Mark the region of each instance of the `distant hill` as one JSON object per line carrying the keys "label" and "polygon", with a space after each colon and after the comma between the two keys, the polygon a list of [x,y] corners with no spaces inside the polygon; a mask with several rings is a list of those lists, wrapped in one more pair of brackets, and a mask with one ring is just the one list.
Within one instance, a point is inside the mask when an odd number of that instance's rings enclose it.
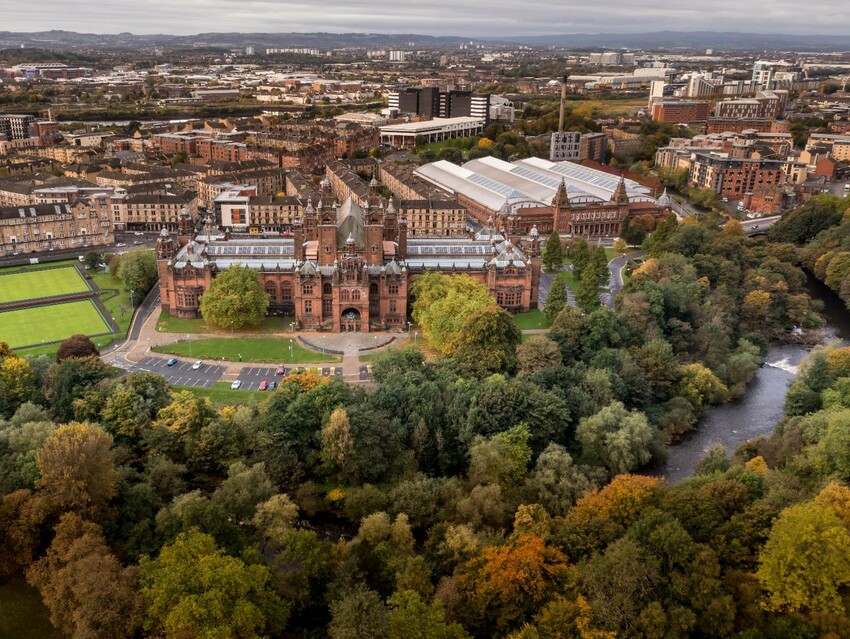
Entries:
{"label": "distant hill", "polygon": [[173,48],[194,47],[239,48],[250,45],[258,47],[307,47],[323,49],[356,48],[389,48],[410,49],[412,42],[417,49],[442,48],[471,41],[467,38],[410,34],[345,33],[203,33],[186,36],[179,36],[164,34],[138,35],[129,33],[111,34],[92,34],[55,30],[51,31],[29,33],[0,31],[0,48],[16,48],[21,46],[45,49],[74,48],[103,49],[137,49],[147,47],[160,47]]}
{"label": "distant hill", "polygon": [[510,42],[532,46],[553,46],[577,49],[601,47],[612,48],[653,49],[696,49],[713,48],[717,50],[745,50],[749,51],[770,50],[816,51],[829,50],[850,50],[850,35],[837,35],[825,36],[698,31],[693,32],[660,31],[647,33],[605,34],[569,34],[534,36],[507,38]]}
{"label": "distant hill", "polygon": [[819,36],[696,31],[692,32],[662,31],[647,33],[601,34],[567,34],[502,38],[471,38],[414,34],[346,33],[203,33],[185,36],[163,34],[139,35],[129,33],[96,34],[54,30],[31,33],[0,31],[0,48],[79,49],[119,50],[124,49],[205,47],[210,48],[239,48],[250,45],[258,47],[307,47],[323,49],[358,48],[438,49],[452,47],[464,42],[499,44],[523,44],[531,46],[553,46],[574,49],[602,48],[661,49],[696,49],[713,48],[717,50],[786,51],[850,50],[850,35]]}

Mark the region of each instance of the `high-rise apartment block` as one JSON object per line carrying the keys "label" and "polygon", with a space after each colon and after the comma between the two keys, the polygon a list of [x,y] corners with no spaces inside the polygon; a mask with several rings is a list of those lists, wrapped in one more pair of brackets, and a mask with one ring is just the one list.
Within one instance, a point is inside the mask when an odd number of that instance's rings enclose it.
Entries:
{"label": "high-rise apartment block", "polygon": [[449,91],[442,91],[437,87],[430,86],[426,87],[412,87],[399,91],[389,92],[388,105],[390,109],[397,109],[400,113],[416,115],[428,118],[444,118],[471,117],[483,119],[489,124],[491,95],[487,94],[479,94],[468,91],[453,90]]}

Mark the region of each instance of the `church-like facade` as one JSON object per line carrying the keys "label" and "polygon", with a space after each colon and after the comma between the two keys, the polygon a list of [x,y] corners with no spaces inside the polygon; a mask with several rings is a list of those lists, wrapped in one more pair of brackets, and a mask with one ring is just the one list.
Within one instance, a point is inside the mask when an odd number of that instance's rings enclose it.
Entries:
{"label": "church-like facade", "polygon": [[411,301],[408,287],[416,276],[430,271],[467,275],[487,285],[497,303],[510,312],[522,312],[536,307],[539,293],[541,238],[535,226],[522,236],[498,231],[492,221],[479,234],[469,238],[408,238],[406,220],[399,216],[392,201],[386,203],[376,196],[363,207],[350,198],[340,205],[327,206],[310,201],[292,226],[291,237],[262,238],[228,235],[208,217],[199,233],[193,233],[192,222],[187,214],[181,221],[176,238],[164,228],[157,244],[161,305],[174,317],[199,318],[200,300],[215,276],[236,263],[255,269],[270,300],[269,313],[292,316],[299,330],[365,332],[407,329]]}

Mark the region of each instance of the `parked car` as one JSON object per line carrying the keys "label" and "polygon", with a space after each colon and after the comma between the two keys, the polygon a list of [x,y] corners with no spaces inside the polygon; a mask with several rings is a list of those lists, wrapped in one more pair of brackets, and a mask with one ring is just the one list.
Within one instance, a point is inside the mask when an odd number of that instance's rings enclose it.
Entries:
{"label": "parked car", "polygon": [[231,389],[233,390],[237,390],[241,388],[242,382],[239,380],[235,380],[231,385]]}
{"label": "parked car", "polygon": [[270,391],[276,389],[278,385],[277,381],[273,380],[269,382],[268,390]]}
{"label": "parked car", "polygon": [[192,370],[197,370],[201,368],[203,364],[203,362],[199,360],[192,364]]}
{"label": "parked car", "polygon": [[172,367],[178,363],[178,359],[173,357],[168,359],[166,363],[168,367]]}
{"label": "parked car", "polygon": [[282,366],[278,366],[275,372],[275,375],[281,376],[285,376],[286,372],[284,367],[281,365]]}
{"label": "parked car", "polygon": [[269,385],[268,380],[263,379],[260,383],[258,390],[263,391],[269,390],[268,389]]}

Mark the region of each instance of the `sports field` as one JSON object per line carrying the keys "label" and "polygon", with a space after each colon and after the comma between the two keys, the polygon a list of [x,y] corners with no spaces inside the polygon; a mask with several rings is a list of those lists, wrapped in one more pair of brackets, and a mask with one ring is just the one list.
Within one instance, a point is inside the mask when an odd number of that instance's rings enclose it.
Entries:
{"label": "sports field", "polygon": [[0,275],[0,303],[5,303],[38,298],[42,298],[87,291],[89,287],[77,269],[72,266],[58,268],[46,269]]}
{"label": "sports field", "polygon": [[57,304],[0,312],[0,340],[8,343],[12,348],[62,340],[74,334],[98,335],[111,332],[111,328],[104,320],[93,302],[88,300]]}

